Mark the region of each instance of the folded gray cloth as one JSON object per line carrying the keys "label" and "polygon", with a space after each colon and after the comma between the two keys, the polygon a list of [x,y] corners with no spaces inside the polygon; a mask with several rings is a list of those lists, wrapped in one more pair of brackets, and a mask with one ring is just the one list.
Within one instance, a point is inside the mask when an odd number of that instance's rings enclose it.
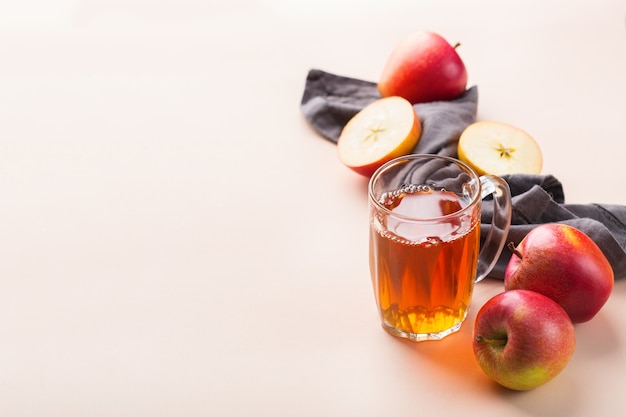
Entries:
{"label": "folded gray cloth", "polygon": [[[326,139],[337,142],[344,126],[352,117],[367,105],[381,97],[375,83],[335,75],[319,70],[314,69],[309,72],[301,105],[302,112],[311,125]],[[437,154],[448,156],[456,156],[458,139],[465,127],[475,121],[477,108],[478,92],[476,87],[471,87],[457,100],[426,103],[413,105],[422,123],[422,135],[413,152]]]}
{"label": "folded gray cloth", "polygon": [[[626,206],[607,204],[566,204],[562,185],[553,175],[538,175],[512,174],[501,177],[510,185],[513,204],[511,226],[507,240],[518,244],[526,234],[539,224],[548,223],[561,223],[570,225],[586,233],[600,247],[612,266],[616,280],[626,277]],[[502,278],[511,253],[505,248],[490,276]],[[481,226],[486,234],[492,209],[489,204],[484,204],[482,212],[483,225]]]}
{"label": "folded gray cloth", "polygon": [[[508,240],[517,245],[530,230],[542,223],[564,223],[580,229],[594,240],[603,251],[613,268],[616,279],[626,278],[626,206],[606,204],[566,204],[562,184],[552,175],[513,174],[502,176],[510,186],[513,203],[512,219]],[[307,121],[324,138],[336,143],[345,124],[362,108],[380,97],[376,83],[337,75],[312,68],[307,77],[301,103],[301,111]],[[457,157],[457,145],[460,134],[467,126],[476,120],[478,93],[477,86],[472,86],[459,99],[413,105],[423,126],[422,136],[413,153],[429,153]],[[505,248],[490,276],[502,279],[511,254]],[[488,230],[492,207],[487,202],[482,208],[483,232]]]}

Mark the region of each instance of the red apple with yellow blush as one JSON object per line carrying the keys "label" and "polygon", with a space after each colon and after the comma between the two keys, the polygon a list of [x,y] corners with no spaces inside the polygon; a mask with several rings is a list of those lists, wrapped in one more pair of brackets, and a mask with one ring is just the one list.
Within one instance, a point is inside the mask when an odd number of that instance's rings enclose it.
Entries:
{"label": "red apple with yellow blush", "polygon": [[427,102],[449,100],[457,98],[465,91],[468,77],[466,67],[456,50],[456,46],[452,46],[439,34],[426,31],[418,31],[411,34],[399,42],[390,55],[379,78],[378,85],[379,92],[383,97],[394,96],[402,96],[413,104]]}
{"label": "red apple with yellow blush", "polygon": [[537,226],[526,235],[517,247],[509,245],[513,253],[505,271],[504,280],[505,290],[525,289],[535,291],[552,299],[562,306],[575,324],[589,321],[597,314],[609,298],[614,285],[614,273],[611,265],[598,245],[588,235],[576,228],[562,223],[548,223]]}
{"label": "red apple with yellow blush", "polygon": [[551,299],[534,291],[524,290],[511,290],[499,293],[487,301],[478,312],[474,323],[473,336],[473,349],[477,362],[485,373],[502,386],[514,390],[523,391],[536,388],[555,378],[568,364],[575,350],[576,338],[574,326],[565,310]]}

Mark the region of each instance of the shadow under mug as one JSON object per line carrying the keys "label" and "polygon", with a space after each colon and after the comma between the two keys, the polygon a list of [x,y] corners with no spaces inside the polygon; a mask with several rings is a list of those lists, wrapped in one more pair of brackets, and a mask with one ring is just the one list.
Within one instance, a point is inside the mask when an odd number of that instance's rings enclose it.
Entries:
{"label": "shadow under mug", "polygon": [[[413,154],[394,159],[380,167],[370,179],[368,189],[370,232],[370,270],[375,297],[383,328],[393,335],[417,341],[438,340],[459,330],[467,314],[475,283],[487,276],[494,266],[504,246],[511,220],[511,199],[508,184],[500,177],[489,175],[480,176],[466,164],[453,158],[429,154]],[[488,196],[494,206],[489,231],[481,244],[481,205]]]}

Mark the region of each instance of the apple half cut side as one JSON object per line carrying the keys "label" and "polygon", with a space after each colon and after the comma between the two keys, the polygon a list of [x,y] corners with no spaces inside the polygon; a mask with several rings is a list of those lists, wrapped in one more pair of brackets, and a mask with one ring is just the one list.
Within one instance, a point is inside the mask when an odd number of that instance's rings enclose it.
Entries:
{"label": "apple half cut side", "polygon": [[518,173],[527,174],[540,174],[543,163],[542,152],[534,138],[521,129],[505,123],[493,121],[479,121],[468,126],[461,134],[458,145],[458,158],[469,165],[480,175],[490,174],[495,175],[514,174]]}
{"label": "apple half cut side", "polygon": [[378,99],[367,106],[350,119],[343,129],[337,143],[339,159],[345,165],[361,175],[370,177],[378,167],[394,158],[411,153],[420,139],[422,128],[419,118],[410,102],[399,96]]}

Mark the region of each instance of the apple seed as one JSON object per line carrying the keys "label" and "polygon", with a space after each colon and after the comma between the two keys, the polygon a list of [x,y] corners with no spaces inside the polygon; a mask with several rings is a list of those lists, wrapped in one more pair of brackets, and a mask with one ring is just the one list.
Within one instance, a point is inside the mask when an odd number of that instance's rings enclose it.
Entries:
{"label": "apple seed", "polygon": [[382,132],[384,129],[385,128],[376,127],[374,128],[368,128],[368,129],[370,133],[368,133],[364,140],[367,141],[371,139],[372,139],[375,141],[379,140],[378,139],[378,134]]}
{"label": "apple seed", "polygon": [[499,156],[502,158],[506,158],[508,159],[512,157],[512,153],[515,152],[515,148],[506,147],[501,144],[500,143],[497,149],[496,147],[496,151],[499,152]]}

